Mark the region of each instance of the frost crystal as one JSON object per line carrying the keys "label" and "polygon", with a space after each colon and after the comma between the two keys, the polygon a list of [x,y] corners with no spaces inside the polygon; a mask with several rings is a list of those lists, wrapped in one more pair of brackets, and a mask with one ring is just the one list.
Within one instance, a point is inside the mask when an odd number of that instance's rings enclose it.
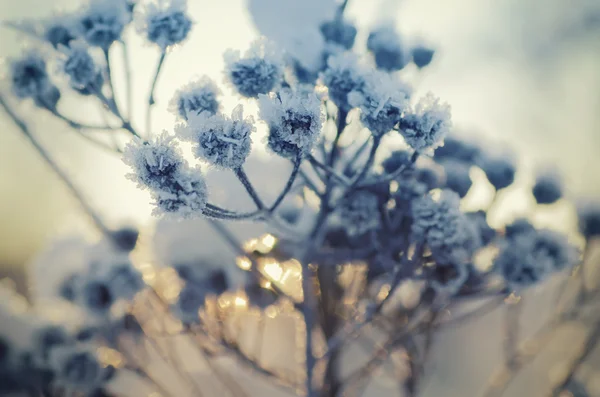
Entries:
{"label": "frost crystal", "polygon": [[224,55],[226,67],[225,73],[228,79],[239,93],[244,97],[255,98],[260,94],[265,94],[273,91],[283,78],[283,61],[274,44],[263,39],[254,42],[248,51],[241,57],[240,52],[231,50],[227,51]]}
{"label": "frost crystal", "polygon": [[276,153],[285,157],[310,152],[321,131],[324,117],[321,108],[321,101],[315,93],[303,91],[294,91],[290,89],[283,89],[274,94],[259,97],[260,116],[269,126],[268,146]]}
{"label": "frost crystal", "polygon": [[186,0],[154,0],[136,8],[135,17],[137,29],[140,33],[145,35],[149,41],[156,44],[164,51],[166,48],[181,42],[186,38],[190,31],[193,23],[187,13],[187,4]]}
{"label": "frost crystal", "polygon": [[430,195],[414,200],[412,207],[413,220],[412,229],[413,237],[418,241],[426,243],[431,250],[433,255],[440,264],[465,264],[480,245],[479,235],[475,225],[460,211],[459,206],[460,197],[454,192],[445,189],[437,202]]}
{"label": "frost crystal", "polygon": [[203,112],[207,112],[211,114],[216,114],[219,108],[219,103],[216,97],[221,93],[216,84],[209,78],[204,76],[198,80],[191,82],[179,89],[175,94],[169,104],[169,110],[175,115],[185,120],[191,115],[197,115]]}
{"label": "frost crystal", "polygon": [[350,52],[345,52],[329,57],[326,70],[322,74],[321,78],[323,82],[328,88],[330,98],[339,108],[348,111],[352,108],[348,101],[348,94],[354,91],[360,92],[365,84],[365,78],[366,72],[363,66],[359,64],[359,61],[356,55]]}
{"label": "frost crystal", "polygon": [[106,51],[114,42],[120,39],[125,25],[129,22],[131,15],[124,0],[90,0],[88,4],[82,9],[79,21],[79,29],[84,39],[92,46],[101,48]]}
{"label": "frost crystal", "polygon": [[507,157],[499,157],[497,158],[483,158],[480,162],[481,169],[484,171],[490,183],[498,190],[508,187],[514,182],[515,174],[515,166],[513,160]]}
{"label": "frost crystal", "polygon": [[357,107],[361,109],[361,120],[366,127],[376,136],[380,136],[390,131],[399,122],[401,115],[408,103],[409,89],[403,84],[388,74],[383,72],[374,71],[366,76],[363,84],[361,88],[348,94],[348,101],[353,107]]}
{"label": "frost crystal", "polygon": [[87,45],[80,41],[71,44],[70,48],[60,47],[64,54],[64,58],[61,65],[62,72],[68,76],[71,86],[77,89],[87,89],[91,91],[98,91],[101,87],[97,85],[98,80],[102,81],[102,76],[92,56],[89,54]]}
{"label": "frost crystal", "polygon": [[182,124],[176,127],[177,133],[184,139],[192,141],[195,146],[195,154],[198,158],[206,160],[212,164],[225,168],[234,169],[241,167],[250,153],[252,141],[251,133],[255,131],[254,121],[252,117],[243,118],[243,107],[240,103],[233,111],[231,118],[220,114],[213,115],[208,112],[204,112],[197,115],[191,115],[187,124]]}
{"label": "frost crystal", "polygon": [[446,104],[440,104],[438,99],[429,93],[417,103],[414,109],[407,109],[404,115],[400,121],[400,131],[407,143],[415,150],[422,150],[430,148],[434,148],[439,145],[447,134],[451,126],[450,113],[450,107]]}
{"label": "frost crystal", "polygon": [[175,138],[164,133],[151,143],[134,142],[127,145],[124,152],[123,161],[132,168],[134,172],[126,176],[137,183],[142,188],[150,189],[156,208],[154,214],[159,215],[163,213],[177,215],[184,218],[200,215],[205,206],[207,193],[206,185],[199,168],[190,168],[173,140]]}
{"label": "frost crystal", "polygon": [[554,172],[550,171],[538,175],[532,191],[537,203],[540,204],[553,204],[563,196],[561,178]]}
{"label": "frost crystal", "polygon": [[395,30],[393,26],[386,24],[371,32],[368,37],[367,44],[368,50],[372,52],[375,58],[375,62],[378,68],[388,71],[394,71],[401,70],[409,61],[408,57],[402,45],[399,34]]}

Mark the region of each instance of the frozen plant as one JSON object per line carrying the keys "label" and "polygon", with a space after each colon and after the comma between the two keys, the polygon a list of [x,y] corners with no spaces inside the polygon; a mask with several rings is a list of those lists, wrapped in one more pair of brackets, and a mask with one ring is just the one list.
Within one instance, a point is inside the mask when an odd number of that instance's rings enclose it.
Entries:
{"label": "frozen plant", "polygon": [[[460,138],[452,126],[450,106],[430,93],[416,99],[403,68],[412,60],[415,74],[431,63],[435,50],[424,46],[406,47],[392,23],[369,31],[366,48],[373,58],[360,56],[358,23],[348,21],[346,0],[331,15],[322,15],[302,38],[287,44],[258,38],[244,54],[230,49],[225,54],[225,79],[236,92],[237,103],[232,106],[211,77],[190,78],[169,100],[159,95],[162,67],[195,31],[184,0],[89,0],[79,11],[35,24],[27,33],[37,41],[24,55],[7,63],[10,96],[0,92],[0,106],[73,195],[100,232],[96,240],[59,241],[34,261],[31,308],[14,291],[0,290],[0,391],[36,396],[84,395],[93,397],[129,395],[129,390],[112,389],[129,377],[145,384],[150,392],[166,396],[208,396],[212,389],[200,382],[187,361],[192,356],[204,361],[210,377],[228,394],[239,396],[253,392],[221,363],[225,355],[265,382],[308,397],[334,397],[352,394],[376,395],[369,385],[381,368],[394,366],[393,379],[403,395],[417,397],[432,366],[427,361],[439,332],[498,307],[506,310],[505,365],[511,372],[490,380],[484,397],[499,397],[532,353],[518,348],[519,303],[553,276],[562,276],[576,304],[557,305],[548,333],[568,321],[592,321],[595,327],[564,378],[552,384],[554,396],[572,389],[574,377],[600,339],[600,322],[594,307],[599,291],[587,285],[592,241],[600,235],[600,210],[596,203],[579,205],[579,230],[564,234],[538,227],[534,213],[522,213],[518,219],[502,219],[497,190],[508,196],[519,189],[515,158],[491,155],[485,145]],[[155,231],[141,225],[114,227],[101,216],[14,106],[19,100],[34,100],[35,110],[55,118],[91,144],[115,154],[130,168],[127,177],[147,193],[158,221]],[[138,34],[159,53],[149,91],[131,89],[132,60],[127,57],[134,19]],[[565,186],[544,174],[528,192],[542,205],[562,199]],[[69,106],[59,106],[66,96],[100,107],[103,123],[88,123]],[[153,109],[166,105],[178,121],[159,134],[152,127]],[[471,198],[487,188],[493,197],[490,203],[474,207]],[[145,124],[137,120],[140,91],[146,112]],[[265,357],[281,351],[286,363],[273,363]],[[354,348],[366,337],[375,339],[364,352]],[[261,168],[252,166],[260,152],[267,156]],[[115,87],[117,74],[125,77],[124,87]],[[54,85],[59,77],[70,84]],[[566,277],[576,267],[576,277]],[[40,316],[47,313],[54,323]]]}

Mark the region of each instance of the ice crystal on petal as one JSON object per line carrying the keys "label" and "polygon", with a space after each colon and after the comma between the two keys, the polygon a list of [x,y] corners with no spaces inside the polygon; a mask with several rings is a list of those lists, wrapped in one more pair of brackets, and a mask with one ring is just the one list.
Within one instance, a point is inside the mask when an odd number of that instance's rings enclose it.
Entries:
{"label": "ice crystal on petal", "polygon": [[189,83],[178,90],[173,97],[169,105],[169,110],[175,115],[187,121],[188,117],[193,114],[197,115],[203,112],[207,112],[211,114],[216,114],[219,109],[219,104],[217,97],[221,92],[214,82],[209,78],[204,76],[198,80]]}
{"label": "ice crystal on petal", "polygon": [[450,108],[448,104],[440,104],[439,99],[429,93],[417,103],[415,107],[411,109],[407,109],[400,122],[400,131],[408,145],[417,150],[424,150],[430,148],[434,148],[440,145],[451,127]]}

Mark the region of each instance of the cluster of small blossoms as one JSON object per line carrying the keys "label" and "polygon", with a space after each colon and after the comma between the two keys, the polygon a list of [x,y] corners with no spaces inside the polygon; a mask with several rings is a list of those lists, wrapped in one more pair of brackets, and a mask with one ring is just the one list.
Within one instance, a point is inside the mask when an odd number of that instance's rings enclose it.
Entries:
{"label": "cluster of small blossoms", "polygon": [[183,217],[190,217],[200,214],[206,205],[207,191],[206,184],[199,168],[191,168],[174,141],[174,137],[164,133],[151,142],[134,141],[125,148],[123,161],[131,167],[134,172],[127,175],[131,180],[137,182],[141,188],[150,190],[158,214],[165,213],[176,214]]}

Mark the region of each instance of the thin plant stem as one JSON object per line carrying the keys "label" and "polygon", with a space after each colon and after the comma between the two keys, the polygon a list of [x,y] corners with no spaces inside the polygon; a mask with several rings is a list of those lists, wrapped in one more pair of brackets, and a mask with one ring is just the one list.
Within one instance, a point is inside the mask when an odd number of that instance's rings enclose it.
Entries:
{"label": "thin plant stem", "polygon": [[283,190],[277,198],[269,210],[270,213],[274,212],[283,201],[292,188],[293,185],[299,173],[302,160],[302,156],[298,155],[293,162],[293,168],[289,178]]}
{"label": "thin plant stem", "polygon": [[16,114],[10,107],[3,97],[4,96],[0,95],[0,105],[5,111],[32,145],[46,163],[64,184],[79,203],[84,212],[91,218],[94,224],[103,234],[108,235],[110,234],[109,230],[104,223],[71,180],[69,176],[58,166],[47,151],[31,133],[27,126]]}
{"label": "thin plant stem", "polygon": [[366,162],[361,171],[355,178],[352,183],[350,187],[351,189],[359,184],[367,174],[371,168],[374,162],[377,151],[381,141],[381,137],[374,137],[373,144],[370,152]]}
{"label": "thin plant stem", "polygon": [[127,43],[124,39],[121,42],[122,54],[124,63],[124,67],[126,87],[126,93],[127,115],[127,119],[131,122],[133,111],[133,90],[132,86],[131,65]]}
{"label": "thin plant stem", "polygon": [[256,205],[259,210],[264,210],[265,206],[263,202],[260,198],[249,180],[247,175],[241,167],[234,170],[235,175],[244,187],[249,195],[252,199]]}
{"label": "thin plant stem", "polygon": [[473,310],[458,316],[445,321],[438,322],[437,326],[445,330],[448,327],[459,327],[463,325],[467,325],[469,321],[482,315],[488,314],[503,304],[505,300],[506,296],[502,296],[492,299]]}
{"label": "thin plant stem", "polygon": [[155,98],[154,96],[156,87],[164,62],[166,55],[166,51],[163,50],[158,61],[153,79],[151,84],[146,115],[146,135],[149,139],[152,135],[151,127],[152,119],[152,109],[155,102]]}
{"label": "thin plant stem", "polygon": [[113,131],[119,129],[108,125],[91,125],[85,124],[75,121],[59,112],[55,109],[48,109],[53,115],[62,120],[66,122],[70,127],[78,129],[106,130]]}
{"label": "thin plant stem", "polygon": [[313,155],[309,155],[309,162],[314,166],[321,169],[326,172],[328,176],[333,178],[346,187],[349,187],[351,184],[349,180],[345,177],[339,174],[329,166],[318,161]]}

